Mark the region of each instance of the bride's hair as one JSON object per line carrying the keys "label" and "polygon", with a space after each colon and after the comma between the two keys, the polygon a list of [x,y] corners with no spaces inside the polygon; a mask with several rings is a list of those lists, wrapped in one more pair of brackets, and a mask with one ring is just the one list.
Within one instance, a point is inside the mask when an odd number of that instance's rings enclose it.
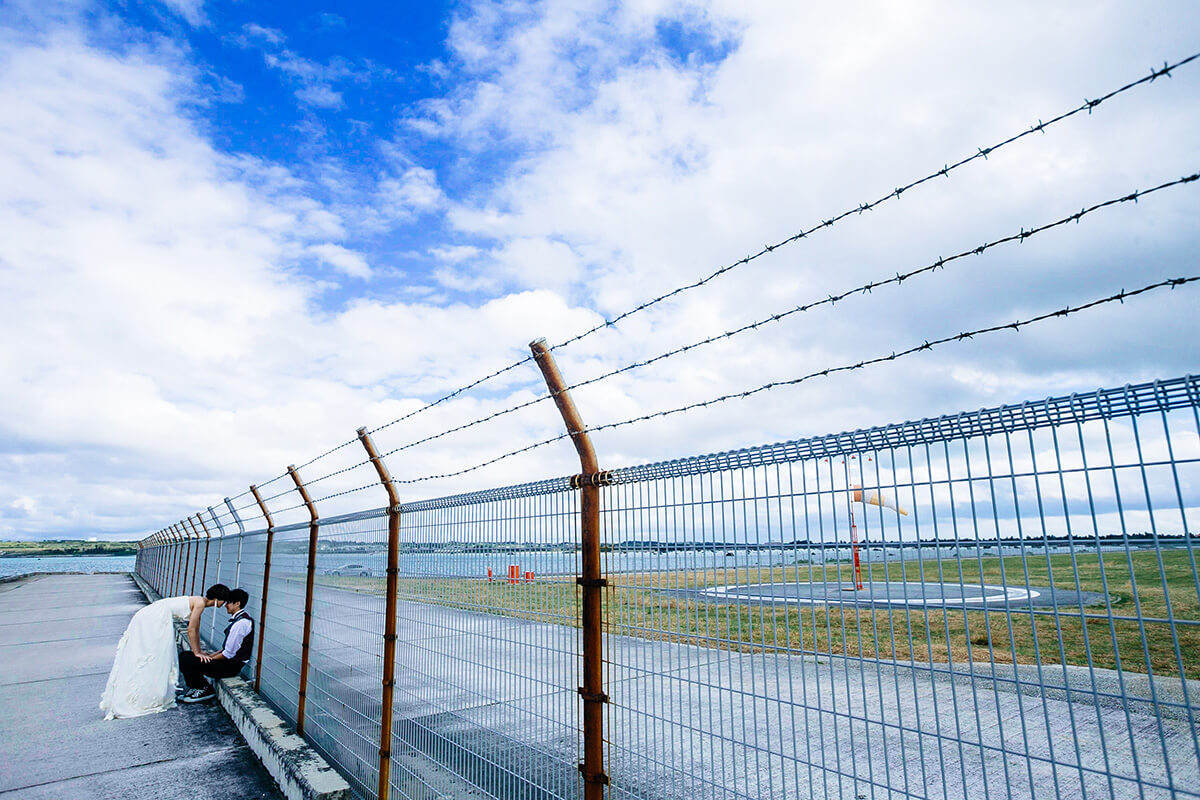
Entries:
{"label": "bride's hair", "polygon": [[227,586],[218,583],[210,586],[205,595],[206,599],[222,601],[226,600],[230,591]]}

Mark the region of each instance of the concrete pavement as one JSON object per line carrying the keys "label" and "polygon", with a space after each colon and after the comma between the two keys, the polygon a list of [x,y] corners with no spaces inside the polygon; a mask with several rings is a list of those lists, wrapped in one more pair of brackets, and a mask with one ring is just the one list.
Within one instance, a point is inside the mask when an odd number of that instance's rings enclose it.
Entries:
{"label": "concrete pavement", "polygon": [[212,800],[282,798],[272,781],[237,732],[227,715],[213,703],[185,706],[140,718],[105,721],[98,707],[119,638],[132,615],[146,602],[128,574],[66,575],[33,576],[0,584],[0,753],[0,797],[4,800],[38,800],[65,797],[104,800],[135,798]]}

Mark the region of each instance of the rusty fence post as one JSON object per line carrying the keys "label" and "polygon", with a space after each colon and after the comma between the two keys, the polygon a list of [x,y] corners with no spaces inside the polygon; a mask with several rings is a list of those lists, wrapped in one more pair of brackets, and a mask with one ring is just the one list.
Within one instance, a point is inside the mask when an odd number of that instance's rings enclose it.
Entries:
{"label": "rusty fence post", "polygon": [[310,515],[308,551],[300,674],[299,678],[296,732],[303,736],[305,716],[307,683],[309,664],[312,614],[319,522],[317,510],[294,465],[289,465],[287,469]]}
{"label": "rusty fence post", "polygon": [[266,616],[274,526],[272,518],[262,498],[257,486],[251,485],[250,489],[256,500],[267,524],[267,540],[264,561],[262,593],[260,616],[258,627],[259,634],[255,672],[254,689],[257,693],[260,687],[262,662],[264,657],[263,648],[266,625]]}
{"label": "rusty fence post", "polygon": [[580,490],[582,575],[575,580],[582,587],[583,665],[583,686],[578,689],[583,701],[584,735],[584,762],[579,766],[584,780],[584,800],[603,800],[605,787],[609,782],[603,764],[603,710],[608,698],[602,688],[602,590],[607,584],[601,572],[599,511],[600,507],[600,486],[608,482],[608,473],[600,471],[594,450],[584,424],[567,390],[564,381],[544,338],[531,342],[530,347],[580,458],[581,474],[571,480]]}
{"label": "rusty fence post", "polygon": [[179,580],[179,594],[187,595],[187,567],[192,566],[192,538],[187,532],[187,526],[180,518],[179,525],[179,533],[184,539],[184,547],[181,552],[184,557],[180,563]]}
{"label": "rusty fence post", "polygon": [[161,596],[165,585],[165,569],[168,540],[164,529],[159,531],[157,535],[159,548],[156,555],[155,572],[155,588]]}
{"label": "rusty fence post", "polygon": [[181,519],[177,524],[177,530],[180,537],[179,568],[177,572],[177,577],[175,595],[187,595],[187,571],[190,561],[191,539]]}
{"label": "rusty fence post", "polygon": [[240,587],[240,571],[242,559],[242,547],[245,535],[245,527],[230,498],[226,497],[224,501],[229,510],[234,521],[238,528],[238,548],[235,566],[234,587]]}
{"label": "rusty fence post", "polygon": [[172,524],[170,528],[176,539],[175,548],[171,588],[171,596],[178,596],[179,580],[182,571],[183,549],[183,537],[176,524]]}
{"label": "rusty fence post", "polygon": [[147,581],[157,590],[159,559],[161,551],[161,531],[154,534],[152,538],[155,544],[155,549],[150,564],[150,576]]}
{"label": "rusty fence post", "polygon": [[[222,556],[223,552],[223,544],[225,533],[223,525],[211,506],[207,508],[210,517],[218,529],[218,543],[217,566],[217,582],[221,581]],[[215,641],[215,627],[217,616],[215,613],[211,616],[210,637],[210,641]]]}
{"label": "rusty fence post", "polygon": [[384,651],[380,736],[378,800],[388,800],[390,789],[390,762],[392,737],[393,698],[396,642],[396,628],[400,508],[399,497],[388,470],[365,427],[357,429],[357,434],[388,495],[388,560],[386,583]]}
{"label": "rusty fence post", "polygon": [[163,584],[160,590],[160,594],[165,597],[170,595],[171,582],[173,578],[173,573],[175,549],[175,535],[170,525],[164,529],[165,545],[163,571]]}
{"label": "rusty fence post", "polygon": [[155,589],[158,594],[162,595],[162,589],[167,583],[167,574],[166,570],[167,562],[167,528],[158,531],[158,554],[155,560],[154,570],[155,574]]}
{"label": "rusty fence post", "polygon": [[188,515],[187,522],[192,531],[196,544],[196,552],[194,560],[192,562],[192,571],[191,590],[188,594],[198,594],[196,584],[197,573],[199,569],[200,561],[200,554],[199,539],[200,533],[190,515]]}
{"label": "rusty fence post", "polygon": [[207,575],[207,563],[209,555],[211,535],[202,517],[202,512],[198,512],[196,518],[200,523],[205,535],[205,545],[203,566],[201,572],[201,578],[200,585],[201,591],[206,591]]}

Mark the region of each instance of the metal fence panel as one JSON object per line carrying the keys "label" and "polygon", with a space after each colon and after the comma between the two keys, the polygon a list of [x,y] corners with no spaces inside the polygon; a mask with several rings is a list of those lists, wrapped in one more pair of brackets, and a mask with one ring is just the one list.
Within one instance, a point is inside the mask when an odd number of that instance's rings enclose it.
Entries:
{"label": "metal fence panel", "polygon": [[913,426],[921,441],[884,448],[858,448],[855,444],[887,441],[886,432],[837,439],[835,453],[801,447],[677,462],[617,475],[621,483],[605,490],[607,677],[611,698],[608,743],[613,797],[1200,797],[1200,755],[1195,712],[1200,672],[1200,586],[1187,519],[1200,507],[1199,454],[1195,406],[1165,410],[1126,402],[1109,415],[1040,416],[990,427]]}
{"label": "metal fence panel", "polygon": [[240,675],[252,681],[255,674],[257,662],[260,656],[258,642],[259,628],[262,624],[260,608],[262,596],[267,537],[266,531],[252,531],[242,537],[242,555],[239,587],[245,590],[249,596],[247,610],[254,619],[256,624],[255,635],[256,639],[251,656]]}
{"label": "metal fence panel", "polygon": [[264,626],[260,692],[291,720],[296,721],[299,698],[301,655],[304,619],[309,533],[306,526],[280,527],[274,532],[265,619],[259,622]]}
{"label": "metal fence panel", "polygon": [[577,568],[578,510],[575,495],[561,491],[530,496],[481,493],[449,507],[435,503],[402,515],[394,728],[392,786],[398,797],[484,796],[502,798],[577,797],[579,782],[579,660]]}
{"label": "metal fence panel", "polygon": [[378,512],[374,518],[324,524],[320,527],[315,579],[305,731],[308,738],[348,779],[358,796],[374,797],[378,788],[383,638],[385,616],[383,578],[386,565],[387,527],[386,516]]}

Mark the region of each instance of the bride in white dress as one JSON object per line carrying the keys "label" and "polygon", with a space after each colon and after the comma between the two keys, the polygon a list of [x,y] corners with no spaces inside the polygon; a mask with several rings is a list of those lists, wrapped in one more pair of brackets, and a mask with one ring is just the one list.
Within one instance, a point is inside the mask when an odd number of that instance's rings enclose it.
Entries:
{"label": "bride in white dress", "polygon": [[182,596],[161,599],[137,611],[128,625],[117,646],[114,663],[99,705],[106,719],[134,717],[163,711],[176,706],[175,693],[178,674],[178,660],[173,619],[188,620],[188,638],[193,654],[202,655],[199,637],[199,624],[202,612],[208,607],[223,606],[229,591],[223,584],[216,584],[208,589],[205,596]]}

